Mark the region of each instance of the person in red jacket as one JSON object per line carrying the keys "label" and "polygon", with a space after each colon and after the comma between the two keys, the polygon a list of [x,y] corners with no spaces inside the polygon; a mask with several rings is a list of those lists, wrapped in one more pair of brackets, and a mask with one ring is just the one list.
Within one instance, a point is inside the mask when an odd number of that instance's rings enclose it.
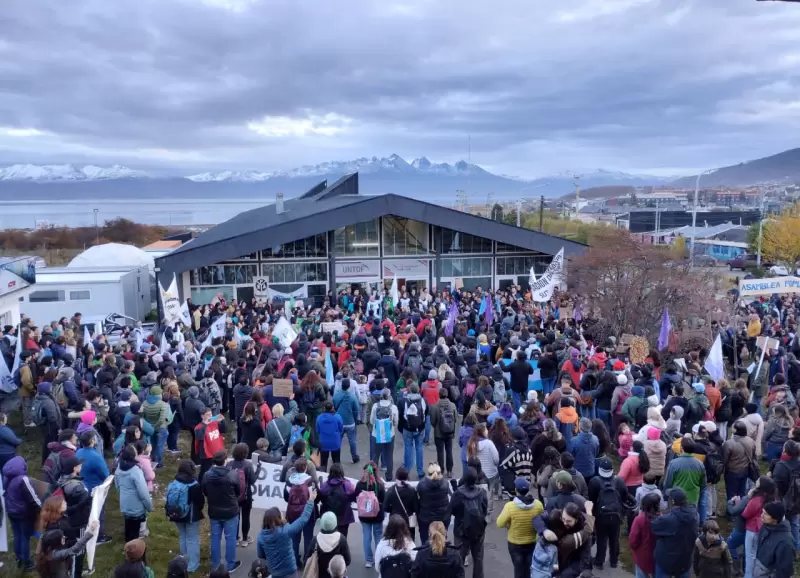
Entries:
{"label": "person in red jacket", "polygon": [[661,497],[659,493],[654,492],[644,496],[641,503],[641,510],[634,520],[629,533],[629,545],[632,551],[637,578],[644,575],[651,576],[655,574],[655,566],[654,551],[657,539],[651,530],[651,520],[660,514]]}
{"label": "person in red jacket", "polygon": [[202,479],[204,474],[209,470],[212,464],[212,458],[216,452],[225,450],[225,442],[224,435],[227,430],[226,422],[222,414],[213,417],[211,408],[205,408],[202,414],[202,422],[195,427],[194,434],[195,453],[200,461],[201,467],[201,471],[198,479]]}
{"label": "person in red jacket", "polygon": [[562,365],[561,370],[562,373],[568,373],[572,379],[572,383],[577,387],[580,384],[582,375],[585,370],[585,365],[579,360],[580,353],[578,349],[572,348],[570,352],[570,359],[566,360]]}

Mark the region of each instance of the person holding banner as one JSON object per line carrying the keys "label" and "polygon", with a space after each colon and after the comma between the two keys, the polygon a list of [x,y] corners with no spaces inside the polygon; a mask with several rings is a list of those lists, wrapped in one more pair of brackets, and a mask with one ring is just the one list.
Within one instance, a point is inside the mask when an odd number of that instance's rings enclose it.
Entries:
{"label": "person holding banner", "polygon": [[87,544],[98,531],[99,521],[93,521],[80,539],[71,546],[67,546],[67,538],[63,530],[58,529],[48,530],[43,534],[39,551],[37,555],[35,568],[41,578],[72,578],[75,557],[84,552]]}

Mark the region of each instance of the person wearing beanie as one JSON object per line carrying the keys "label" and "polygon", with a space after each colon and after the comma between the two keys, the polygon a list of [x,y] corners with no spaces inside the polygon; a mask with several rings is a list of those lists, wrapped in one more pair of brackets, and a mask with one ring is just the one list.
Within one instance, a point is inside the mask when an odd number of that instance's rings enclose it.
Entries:
{"label": "person wearing beanie", "polygon": [[671,393],[667,398],[661,411],[662,417],[666,420],[671,419],[671,414],[673,407],[678,406],[682,409],[681,416],[681,426],[677,431],[684,432],[683,427],[686,411],[688,407],[688,401],[684,395],[684,386],[681,382],[673,383]]}
{"label": "person wearing beanie", "polygon": [[517,478],[514,483],[514,497],[512,501],[506,503],[496,520],[497,528],[507,528],[508,549],[514,570],[514,578],[526,578],[530,575],[531,559],[537,536],[532,523],[534,518],[544,511],[542,503],[530,494],[531,485],[528,478]]}
{"label": "person wearing beanie", "polygon": [[768,576],[772,578],[788,578],[794,575],[793,568],[795,551],[789,522],[786,518],[786,510],[784,504],[780,501],[770,501],[763,506],[762,519],[763,523],[756,538],[756,554],[753,566],[753,576]]}
{"label": "person wearing beanie", "polygon": [[654,555],[656,566],[656,575],[671,576],[682,576],[687,575],[691,569],[694,544],[697,535],[698,521],[696,508],[687,502],[687,496],[681,488],[673,488],[666,493],[671,506],[667,513],[651,520],[651,531],[657,537]]}
{"label": "person wearing beanie", "polygon": [[36,397],[34,399],[31,410],[31,418],[37,426],[41,428],[42,436],[42,464],[48,456],[47,448],[49,443],[57,441],[62,422],[62,417],[61,412],[52,394],[52,384],[48,382],[43,382],[38,385]]}
{"label": "person wearing beanie", "polygon": [[732,430],[733,436],[722,444],[721,455],[724,471],[724,479],[726,490],[726,500],[730,501],[735,496],[743,497],[746,493],[747,480],[749,479],[750,463],[757,463],[757,448],[755,442],[748,436],[747,425],[743,420],[734,422]]}
{"label": "person wearing beanie", "polygon": [[592,478],[595,474],[595,461],[599,453],[599,440],[592,432],[592,423],[590,419],[586,418],[581,418],[579,422],[579,433],[568,442],[568,451],[574,458],[574,468],[587,480]]}
{"label": "person wearing beanie", "polygon": [[167,578],[189,578],[188,563],[186,557],[177,554],[168,564],[167,571]]}
{"label": "person wearing beanie", "polygon": [[154,432],[152,441],[153,447],[153,461],[157,464],[156,468],[163,468],[163,455],[168,433],[168,426],[172,421],[173,415],[169,405],[162,398],[163,391],[161,387],[157,385],[150,388],[149,394],[141,407],[140,413],[145,421],[152,425]]}
{"label": "person wearing beanie", "polygon": [[[185,427],[192,431],[202,422],[202,415],[206,407],[204,401],[200,399],[200,389],[196,386],[192,386],[188,388],[188,395],[184,401],[183,414],[183,422]],[[196,458],[194,448],[192,448],[190,457],[194,461]]]}
{"label": "person wearing beanie", "polygon": [[759,406],[754,403],[748,403],[744,406],[745,414],[738,418],[746,424],[747,432],[747,436],[754,441],[756,448],[756,454],[759,459],[762,455],[763,445],[762,441],[765,427],[765,423],[759,412]]}
{"label": "person wearing beanie", "polygon": [[312,540],[311,545],[307,551],[317,553],[317,564],[318,562],[317,574],[318,578],[331,578],[328,569],[330,562],[333,557],[338,555],[342,556],[347,566],[351,564],[351,556],[349,547],[346,536],[339,532],[337,516],[332,512],[328,511],[323,514],[320,519],[320,531]]}
{"label": "person wearing beanie", "polygon": [[[89,522],[92,502],[92,497],[86,488],[81,474],[82,464],[80,459],[74,456],[65,458],[61,462],[61,475],[56,486],[63,494],[67,507],[65,515],[68,523],[67,538],[70,542],[77,541],[85,530]],[[82,553],[75,557],[75,569],[78,576],[83,568],[84,554]]]}
{"label": "person wearing beanie", "polygon": [[588,482],[588,499],[594,503],[595,526],[594,530],[597,538],[597,547],[594,562],[595,567],[602,570],[608,552],[610,568],[617,568],[619,559],[620,546],[619,540],[624,509],[623,505],[628,501],[628,490],[622,478],[614,475],[613,464],[609,458],[602,458],[597,461],[598,474]]}
{"label": "person wearing beanie", "polygon": [[147,547],[144,539],[137,538],[127,542],[124,547],[124,562],[115,567],[113,576],[117,577],[140,576],[144,578],[156,578],[152,569],[147,565],[146,552]]}
{"label": "person wearing beanie", "polygon": [[687,406],[684,415],[684,426],[686,431],[690,431],[693,426],[701,421],[705,420],[705,418],[710,412],[710,402],[705,393],[705,386],[701,383],[697,382],[692,385],[693,395],[688,399]]}

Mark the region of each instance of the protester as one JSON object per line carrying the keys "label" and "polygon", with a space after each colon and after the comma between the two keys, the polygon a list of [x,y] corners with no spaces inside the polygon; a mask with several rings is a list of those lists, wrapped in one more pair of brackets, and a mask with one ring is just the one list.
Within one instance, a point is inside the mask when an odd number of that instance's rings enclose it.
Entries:
{"label": "protester", "polygon": [[330,578],[328,567],[332,559],[336,556],[342,556],[346,566],[350,566],[351,558],[346,534],[342,534],[338,529],[340,526],[335,515],[331,510],[322,515],[320,522],[320,531],[313,539],[308,550],[310,559],[314,560],[312,556],[316,554],[317,570],[317,577],[322,578]]}
{"label": "protester", "polygon": [[659,516],[661,508],[661,493],[650,493],[642,498],[639,504],[639,512],[631,524],[628,540],[628,544],[633,554],[636,578],[641,578],[654,575],[656,570],[654,555],[656,544],[656,538],[651,529],[652,520]]}
{"label": "protester", "polygon": [[398,515],[404,518],[409,526],[412,540],[416,540],[416,525],[420,513],[417,489],[409,484],[408,477],[408,471],[402,466],[397,469],[395,476],[395,484],[387,491],[385,491],[385,497],[383,503],[384,516]]}
{"label": "protester", "polygon": [[42,506],[42,502],[33,487],[27,474],[28,468],[24,458],[17,456],[7,462],[2,469],[3,483],[5,490],[4,500],[8,517],[14,536],[14,551],[17,561],[17,565],[26,572],[34,570],[30,553],[30,540],[36,531],[34,525]]}
{"label": "protester", "polygon": [[446,472],[447,477],[451,478],[453,474],[453,449],[452,445],[456,430],[458,413],[456,405],[448,398],[448,390],[441,388],[438,392],[438,401],[434,404],[429,405],[429,414],[437,455],[437,461],[441,469]]}
{"label": "protester", "polygon": [[721,536],[718,524],[713,520],[707,520],[703,526],[701,535],[696,539],[693,556],[693,565],[694,573],[697,578],[730,578],[732,574],[732,559],[726,543]]}
{"label": "protester", "polygon": [[137,538],[127,542],[124,547],[124,562],[114,568],[114,578],[155,578],[153,571],[148,565],[146,555],[147,544],[143,539]]}
{"label": "protester", "polygon": [[338,415],[342,421],[344,433],[348,439],[352,463],[358,463],[360,460],[357,447],[357,424],[360,414],[360,406],[359,401],[355,394],[351,389],[351,380],[346,378],[342,380],[341,388],[333,397],[333,405]]}
{"label": "protester", "polygon": [[248,458],[251,453],[246,443],[240,443],[233,446],[232,451],[232,460],[228,465],[239,481],[240,493],[238,497],[239,505],[239,518],[241,525],[241,538],[238,545],[245,548],[255,541],[250,535],[250,516],[253,505],[253,488],[258,478],[261,467],[259,462],[257,471]]}
{"label": "protester", "polygon": [[341,463],[341,448],[344,431],[344,427],[342,417],[336,413],[333,403],[329,401],[325,401],[322,407],[322,411],[317,418],[316,423],[316,434],[320,449],[320,466],[323,471],[327,470],[328,461],[330,457],[335,465]]}
{"label": "protester", "polygon": [[190,574],[198,570],[200,562],[200,548],[199,533],[200,521],[204,518],[203,511],[205,503],[205,496],[195,476],[195,467],[191,461],[183,460],[178,465],[178,470],[174,480],[167,488],[165,499],[165,506],[167,518],[175,523],[180,537],[180,553],[187,558],[187,568]]}
{"label": "protester", "polygon": [[356,490],[349,480],[345,479],[344,472],[341,464],[335,463],[330,469],[328,480],[320,485],[319,494],[322,512],[332,512],[336,517],[338,525],[338,530],[343,536],[347,537],[350,525],[355,522],[351,504],[355,500]]}
{"label": "protester", "polygon": [[441,468],[436,463],[431,463],[428,467],[426,478],[418,483],[416,490],[418,498],[418,518],[421,543],[426,543],[428,539],[427,530],[431,523],[437,521],[442,522],[448,528],[452,512],[450,500],[451,488],[450,484],[443,478]]}
{"label": "protester", "polygon": [[120,495],[120,509],[124,518],[124,530],[125,542],[127,543],[139,537],[141,524],[146,520],[147,513],[153,511],[153,504],[142,469],[137,462],[137,453],[134,445],[129,445],[122,450],[119,461],[119,465],[115,473],[114,481]]}
{"label": "protester", "polygon": [[236,560],[236,548],[238,543],[239,515],[240,508],[239,497],[242,492],[239,475],[226,465],[227,459],[227,452],[221,450],[214,453],[212,460],[212,466],[202,477],[201,486],[208,505],[208,515],[211,527],[210,542],[211,566],[215,568],[220,565],[222,537],[224,533],[225,543],[225,562],[229,572],[236,570],[241,565],[241,561]]}
{"label": "protester", "polygon": [[374,565],[373,550],[373,541],[376,548],[382,536],[383,521],[384,517],[383,505],[386,500],[386,490],[384,482],[380,477],[380,472],[376,463],[370,462],[363,469],[362,478],[356,483],[355,494],[358,510],[358,515],[362,531],[365,566],[369,568]]}
{"label": "protester", "polygon": [[457,549],[447,541],[447,528],[440,522],[432,522],[428,528],[429,541],[416,550],[417,553],[411,568],[411,578],[465,578],[464,565]]}
{"label": "protester", "polygon": [[517,478],[515,484],[515,498],[506,504],[496,520],[497,528],[508,528],[508,549],[514,570],[514,578],[525,578],[529,575],[536,536],[532,523],[533,519],[543,511],[543,505],[530,494],[530,481],[526,478]]}
{"label": "protester", "polygon": [[756,553],[753,566],[752,576],[757,577],[767,576],[777,578],[788,578],[794,575],[794,552],[792,546],[792,538],[789,525],[785,519],[785,508],[781,502],[773,501],[764,505],[763,512],[763,524],[758,534],[755,545]]}
{"label": "protester", "polygon": [[484,539],[486,528],[486,520],[489,513],[489,502],[488,497],[484,491],[477,487],[478,476],[476,471],[469,467],[462,480],[462,483],[454,494],[450,505],[455,525],[454,531],[461,556],[465,560],[468,553],[472,555],[473,578],[483,578]]}
{"label": "protester", "polygon": [[619,540],[625,504],[629,493],[623,478],[614,475],[612,463],[607,457],[598,461],[598,475],[590,480],[588,484],[588,498],[594,505],[593,510],[595,514],[595,530],[597,538],[597,549],[594,562],[595,567],[602,570],[608,552],[609,564],[611,568],[616,568],[618,564],[620,548]]}
{"label": "protester", "polygon": [[[93,521],[80,539],[71,546],[67,546],[67,539],[65,533],[60,529],[50,530],[43,533],[39,550],[37,552],[35,568],[41,578],[73,578],[74,558],[85,550],[86,545],[98,531],[99,521]],[[31,568],[24,568],[23,572],[31,571]]]}
{"label": "protester", "polygon": [[406,575],[410,576],[411,568],[417,553],[407,525],[401,516],[391,516],[385,529],[382,537],[375,550],[375,566],[379,577],[389,575],[388,568],[393,568],[391,575],[398,576],[396,568],[400,567]]}
{"label": "protester", "polygon": [[686,494],[680,487],[675,487],[668,494],[672,508],[662,516],[651,519],[651,530],[656,539],[656,545],[654,553],[656,568],[656,576],[687,576],[692,566],[692,555],[697,532],[698,519],[696,508],[688,504]]}

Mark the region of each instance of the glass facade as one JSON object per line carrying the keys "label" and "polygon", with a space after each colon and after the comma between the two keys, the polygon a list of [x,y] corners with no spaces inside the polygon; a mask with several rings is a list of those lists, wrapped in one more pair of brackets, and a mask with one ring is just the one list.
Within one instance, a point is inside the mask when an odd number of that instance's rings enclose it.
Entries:
{"label": "glass facade", "polygon": [[327,257],[327,234],[323,233],[274,247],[262,250],[262,259],[314,258]]}
{"label": "glass facade", "polygon": [[492,240],[448,229],[441,229],[442,249],[443,254],[492,253]]}
{"label": "glass facade", "polygon": [[191,297],[194,304],[209,304],[219,293],[223,294],[227,302],[234,300],[234,288],[231,286],[210,286],[201,288],[193,287],[191,290]]}
{"label": "glass facade", "polygon": [[327,269],[328,271],[327,263],[324,262],[320,263],[268,263],[262,264],[262,275],[269,277],[270,284],[287,283],[324,282],[328,279]]}
{"label": "glass facade", "polygon": [[240,265],[214,265],[202,267],[191,271],[190,285],[197,286],[203,286],[229,284],[248,284],[253,282],[253,278],[258,275],[258,264],[244,264]]}
{"label": "glass facade", "polygon": [[335,249],[337,257],[352,257],[379,256],[380,252],[380,244],[378,220],[365,221],[334,230],[334,237]]}
{"label": "glass facade", "polygon": [[536,274],[544,273],[548,266],[552,258],[551,256],[520,256],[516,257],[496,257],[496,275],[528,275],[532,265]]}
{"label": "glass facade", "polygon": [[429,250],[428,237],[428,225],[422,222],[393,216],[383,217],[383,256],[399,256],[428,254]]}
{"label": "glass facade", "polygon": [[491,281],[492,269],[492,258],[462,258],[458,259],[441,259],[442,268],[441,277],[467,277],[488,276]]}

